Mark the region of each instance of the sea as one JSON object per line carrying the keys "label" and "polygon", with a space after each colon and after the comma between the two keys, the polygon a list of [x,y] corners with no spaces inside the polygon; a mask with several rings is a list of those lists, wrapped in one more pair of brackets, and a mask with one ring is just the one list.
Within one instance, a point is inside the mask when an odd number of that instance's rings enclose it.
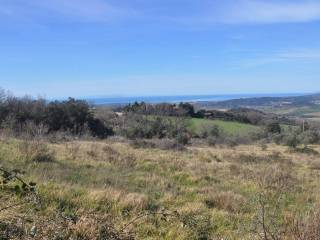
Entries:
{"label": "sea", "polygon": [[269,94],[236,94],[214,95],[191,95],[169,96],[136,96],[126,97],[122,96],[118,97],[97,97],[83,98],[92,104],[97,105],[123,105],[136,102],[157,103],[165,103],[163,102],[169,103],[190,102],[194,103],[199,102],[216,102],[229,100],[234,99],[248,98],[267,97],[278,97],[301,96],[307,94],[295,93],[271,93]]}

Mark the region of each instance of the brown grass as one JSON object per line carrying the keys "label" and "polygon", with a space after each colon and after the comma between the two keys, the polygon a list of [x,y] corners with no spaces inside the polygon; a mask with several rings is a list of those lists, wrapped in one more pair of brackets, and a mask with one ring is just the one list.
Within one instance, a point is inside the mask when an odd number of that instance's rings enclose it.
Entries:
{"label": "brown grass", "polygon": [[[177,239],[248,239],[252,234],[249,230],[254,216],[259,215],[259,205],[256,200],[258,196],[264,196],[267,210],[280,209],[277,219],[281,228],[286,229],[286,236],[291,236],[292,225],[287,218],[298,210],[303,214],[320,202],[320,190],[316,190],[320,183],[319,160],[313,155],[290,152],[284,146],[268,145],[262,149],[259,145],[229,147],[225,146],[209,147],[190,147],[184,151],[166,150],[155,148],[136,148],[127,143],[108,141],[76,141],[64,143],[45,143],[23,142],[12,139],[0,142],[0,164],[8,168],[17,168],[25,171],[24,179],[37,182],[42,204],[37,211],[31,206],[24,206],[0,213],[0,227],[10,225],[16,235],[20,230],[25,235],[34,225],[38,231],[34,239],[51,239],[55,236],[64,239],[99,239],[102,233],[117,236],[121,239]],[[121,232],[122,227],[144,213],[159,213],[163,211],[178,212],[180,217],[165,217],[158,215],[148,215],[131,224],[127,233]],[[0,198],[2,205],[21,201],[21,197],[13,197],[13,193],[7,192],[0,188],[1,193]],[[298,225],[305,229],[315,229],[311,223],[315,217],[303,215]],[[42,161],[34,157],[40,153],[52,154],[52,161]],[[273,199],[281,195],[281,206]],[[26,215],[26,220],[22,223],[20,217]],[[312,146],[315,150],[319,151],[320,146]]]}

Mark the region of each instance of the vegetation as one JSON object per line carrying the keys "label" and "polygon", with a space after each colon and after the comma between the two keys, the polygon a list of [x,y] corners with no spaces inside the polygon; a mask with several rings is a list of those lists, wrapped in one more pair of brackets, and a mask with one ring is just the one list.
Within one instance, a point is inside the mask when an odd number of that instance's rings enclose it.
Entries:
{"label": "vegetation", "polygon": [[196,114],[193,105],[189,104],[190,103],[171,104],[167,103],[157,104],[153,105],[142,102],[141,103],[135,102],[134,104],[130,104],[124,107],[121,111],[134,113],[138,114],[149,115],[170,116],[183,116],[194,117]]}
{"label": "vegetation", "polygon": [[0,125],[4,128],[11,131],[15,134],[19,134],[26,133],[32,135],[42,135],[60,131],[68,132],[74,135],[83,135],[87,132],[94,136],[103,138],[113,134],[112,129],[104,125],[102,121],[94,117],[89,105],[87,102],[70,98],[68,100],[60,102],[58,101],[47,103],[47,101],[43,99],[34,100],[34,99],[28,97],[20,98],[15,97],[0,90]]}
{"label": "vegetation", "polygon": [[95,108],[83,101],[72,99],[64,101],[48,102],[42,99],[17,98],[2,92],[0,107],[0,239],[33,239],[122,240],[145,239],[205,240],[214,239],[312,240],[319,239],[320,219],[319,204],[320,194],[316,189],[319,183],[320,130],[318,126],[308,122],[284,124],[280,117],[249,109],[235,109],[227,111],[195,111],[190,103],[150,105],[143,103],[130,105],[120,109]]}
{"label": "vegetation", "polygon": [[[76,141],[54,144],[43,142],[54,155],[53,161],[31,161],[25,158],[25,144],[36,145],[40,142],[34,142],[9,139],[2,139],[0,144],[1,164],[4,169],[24,169],[19,175],[26,182],[38,182],[36,190],[39,202],[24,194],[17,194],[15,188],[16,183],[7,182],[1,189],[0,224],[2,239],[163,239],[271,239],[275,236],[279,239],[298,239],[303,233],[306,239],[316,239],[313,234],[317,234],[319,216],[317,212],[319,195],[315,188],[319,183],[318,172],[320,163],[314,155],[287,151],[286,147],[267,145],[263,152],[258,145],[244,145],[233,148],[225,147],[189,147],[187,151],[179,152],[167,150],[133,148],[126,143],[107,141],[90,142],[84,141]],[[315,151],[320,149],[314,146]]]}
{"label": "vegetation", "polygon": [[315,107],[319,106],[320,94],[315,94],[311,95],[298,96],[280,97],[261,97],[247,98],[235,99],[218,102],[209,102],[201,104],[201,106],[217,108],[222,108],[227,109],[231,108],[252,107],[279,107],[288,106],[292,108],[297,107],[304,107],[308,106]]}
{"label": "vegetation", "polygon": [[198,111],[195,110],[194,106],[188,103],[172,104],[167,103],[157,104],[147,104],[143,102],[139,103],[136,103],[128,105],[117,110],[122,111],[128,113],[132,113],[144,115],[168,116],[183,117],[190,117],[202,119],[211,119],[237,122],[250,124],[255,125],[263,125],[267,122],[274,121],[279,121],[277,115],[271,114],[267,114],[263,112],[258,110],[245,108],[241,108],[231,109],[226,111],[216,110],[206,110],[202,109]]}
{"label": "vegetation", "polygon": [[258,127],[250,124],[238,123],[240,122],[225,121],[219,120],[199,119],[195,118],[191,120],[190,119],[190,124],[189,126],[191,131],[195,134],[200,134],[204,127],[209,126],[215,126],[219,128],[223,133],[230,135],[236,135],[234,136],[241,135],[248,135],[257,131],[261,128]]}

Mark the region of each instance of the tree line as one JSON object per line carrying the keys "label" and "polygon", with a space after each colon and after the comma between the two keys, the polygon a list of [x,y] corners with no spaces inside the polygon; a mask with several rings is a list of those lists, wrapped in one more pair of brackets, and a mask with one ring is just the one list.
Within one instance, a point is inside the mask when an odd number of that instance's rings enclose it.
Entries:
{"label": "tree line", "polygon": [[68,132],[74,135],[81,135],[86,132],[91,134],[93,136],[103,138],[113,134],[112,129],[104,124],[102,121],[95,117],[91,107],[86,101],[70,98],[67,100],[49,102],[42,98],[36,99],[29,97],[18,98],[1,90],[0,95],[0,127],[9,129],[16,133],[22,133],[28,126],[33,125],[36,127],[45,126],[45,134],[47,134],[59,131],[63,131]]}
{"label": "tree line", "polygon": [[194,106],[189,103],[169,104],[171,103],[150,104],[143,102],[140,103],[136,102],[128,105],[122,108],[118,109],[120,111],[146,115],[186,117],[200,118],[213,119],[218,119],[226,121],[236,121],[238,122],[256,125],[266,125],[272,122],[273,124],[277,122],[285,122],[289,123],[289,120],[285,119],[279,119],[277,115],[273,114],[267,114],[261,111],[254,109],[242,108],[232,109],[224,111],[220,110],[209,110],[201,109],[196,111]]}
{"label": "tree line", "polygon": [[[251,109],[242,108],[225,111],[213,110],[200,110],[196,111],[193,105],[188,103],[171,104],[167,103],[158,104],[136,103],[106,112],[104,108],[95,108],[85,101],[71,98],[63,101],[48,101],[42,98],[35,99],[30,97],[17,97],[0,90],[0,129],[9,130],[17,136],[24,134],[35,136],[44,136],[57,133],[67,133],[73,136],[90,136],[103,139],[113,135],[120,136],[131,140],[144,139],[168,139],[180,144],[186,144],[192,139],[207,139],[210,144],[230,142],[245,142],[263,139],[281,144],[289,145],[294,147],[302,143],[307,144],[320,142],[320,135],[319,128],[312,127],[305,123],[302,129],[298,123],[285,128],[280,124],[282,120],[278,116]],[[200,131],[193,131],[189,125],[188,118],[195,118],[218,119],[229,121],[234,121],[262,126],[260,131],[256,132],[245,138],[232,139],[217,126],[200,126]],[[121,110],[121,114],[115,113]]]}

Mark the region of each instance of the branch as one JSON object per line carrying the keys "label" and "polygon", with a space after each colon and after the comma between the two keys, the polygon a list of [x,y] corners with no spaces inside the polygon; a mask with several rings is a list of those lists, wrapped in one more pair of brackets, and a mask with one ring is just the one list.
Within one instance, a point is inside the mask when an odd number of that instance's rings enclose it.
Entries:
{"label": "branch", "polygon": [[120,231],[123,232],[131,225],[143,218],[148,217],[146,216],[156,215],[160,215],[166,217],[177,217],[178,215],[178,213],[173,214],[173,213],[157,212],[147,212],[149,213],[145,213],[138,216],[122,227]]}
{"label": "branch", "polygon": [[27,204],[25,203],[17,203],[19,204],[15,204],[2,208],[1,210],[0,208],[0,212],[8,210],[8,209],[20,206]]}
{"label": "branch", "polygon": [[0,166],[0,171],[6,174],[13,176],[14,179],[18,180],[19,182],[27,186],[32,187],[27,183],[21,178],[15,174],[13,175],[12,172],[8,171],[1,167]]}

